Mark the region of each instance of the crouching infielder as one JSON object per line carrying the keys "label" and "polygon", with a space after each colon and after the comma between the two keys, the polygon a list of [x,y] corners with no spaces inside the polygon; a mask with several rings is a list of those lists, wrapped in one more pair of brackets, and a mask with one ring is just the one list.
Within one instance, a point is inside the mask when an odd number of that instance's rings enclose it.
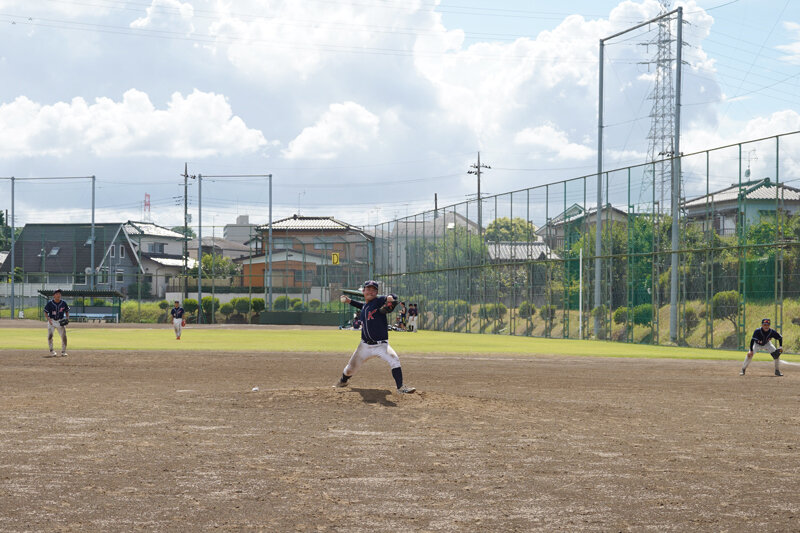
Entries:
{"label": "crouching infielder", "polygon": [[[770,319],[764,318],[761,323],[761,327],[755,330],[751,339],[749,352],[747,354],[740,372],[740,376],[744,376],[747,368],[751,361],[755,352],[767,352],[774,358],[775,376],[783,376],[780,367],[780,356],[782,352],[782,336],[775,330],[770,327]],[[778,340],[779,346],[777,349],[771,341],[773,338]]]}
{"label": "crouching infielder", "polygon": [[174,301],[174,306],[170,312],[172,316],[174,330],[176,336],[176,340],[180,340],[182,331],[182,329],[185,325],[184,315],[185,311],[180,305],[179,301]]}
{"label": "crouching infielder", "polygon": [[394,309],[396,298],[392,295],[378,296],[378,283],[372,279],[364,283],[363,293],[364,303],[352,300],[346,296],[341,296],[341,301],[359,309],[359,318],[362,322],[361,333],[361,341],[344,369],[341,377],[335,387],[348,387],[348,381],[359,369],[366,360],[377,356],[389,364],[399,394],[405,394],[414,393],[416,389],[404,384],[400,361],[397,354],[388,343],[388,324],[386,315]]}

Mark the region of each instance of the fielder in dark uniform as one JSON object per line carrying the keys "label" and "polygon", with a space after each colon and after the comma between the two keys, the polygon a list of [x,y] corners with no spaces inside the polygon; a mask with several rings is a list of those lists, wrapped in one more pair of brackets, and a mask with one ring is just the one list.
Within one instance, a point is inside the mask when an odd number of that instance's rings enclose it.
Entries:
{"label": "fielder in dark uniform", "polygon": [[51,358],[57,355],[54,350],[53,341],[53,335],[56,330],[60,334],[62,346],[61,357],[67,357],[67,346],[66,323],[62,324],[62,321],[68,322],[69,316],[69,307],[66,302],[62,300],[62,290],[58,289],[54,291],[52,300],[48,301],[44,308],[44,313],[47,318],[48,324],[48,343]]}
{"label": "fielder in dark uniform", "polygon": [[174,301],[174,306],[170,312],[172,317],[174,330],[176,336],[176,340],[180,340],[182,331],[182,327],[185,325],[184,318],[185,311],[180,305],[179,301]]}
{"label": "fielder in dark uniform", "polygon": [[[774,360],[775,372],[775,376],[784,376],[780,370],[780,356],[782,352],[782,336],[775,330],[770,327],[770,319],[764,317],[761,327],[755,330],[751,339],[749,352],[747,354],[740,372],[741,377],[745,375],[748,366],[752,360],[754,352],[765,352],[770,353]],[[777,349],[771,341],[771,339],[777,339],[779,344]]]}
{"label": "fielder in dark uniform", "polygon": [[414,393],[416,389],[403,383],[403,379],[401,365],[397,354],[388,343],[388,324],[386,315],[393,311],[396,298],[394,295],[378,296],[378,282],[370,280],[364,283],[363,291],[365,303],[355,301],[342,294],[341,301],[359,309],[359,318],[362,322],[361,335],[361,341],[344,369],[341,377],[334,387],[346,387],[350,378],[354,375],[365,361],[374,357],[379,357],[390,365],[392,374],[395,380],[398,393],[403,394]]}

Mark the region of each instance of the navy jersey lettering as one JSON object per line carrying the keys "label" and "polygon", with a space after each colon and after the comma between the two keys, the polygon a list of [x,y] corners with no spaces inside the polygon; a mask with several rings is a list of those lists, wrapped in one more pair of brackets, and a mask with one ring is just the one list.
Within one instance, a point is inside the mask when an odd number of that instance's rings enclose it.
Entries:
{"label": "navy jersey lettering", "polygon": [[185,311],[182,307],[174,308],[174,306],[171,310],[171,314],[173,318],[180,319],[182,319],[185,312]]}
{"label": "navy jersey lettering", "polygon": [[63,299],[57,303],[53,300],[47,302],[44,308],[44,312],[48,319],[57,320],[64,318],[69,311],[69,307]]}
{"label": "navy jersey lettering", "polygon": [[[368,342],[388,341],[388,324],[386,314],[381,312],[381,308],[386,304],[386,296],[379,296],[369,302],[360,302],[353,300],[350,301],[350,305],[359,309],[359,319],[362,323],[361,332],[361,339]],[[393,309],[385,309],[389,312]]]}

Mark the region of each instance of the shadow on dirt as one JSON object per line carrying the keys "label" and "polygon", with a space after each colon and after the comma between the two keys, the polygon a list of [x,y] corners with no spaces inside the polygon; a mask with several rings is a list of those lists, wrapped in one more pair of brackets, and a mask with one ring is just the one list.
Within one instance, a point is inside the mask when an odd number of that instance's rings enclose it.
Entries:
{"label": "shadow on dirt", "polygon": [[358,392],[361,396],[363,401],[366,403],[376,403],[390,407],[395,407],[398,405],[389,399],[389,397],[392,393],[388,390],[368,389],[351,389],[355,392]]}

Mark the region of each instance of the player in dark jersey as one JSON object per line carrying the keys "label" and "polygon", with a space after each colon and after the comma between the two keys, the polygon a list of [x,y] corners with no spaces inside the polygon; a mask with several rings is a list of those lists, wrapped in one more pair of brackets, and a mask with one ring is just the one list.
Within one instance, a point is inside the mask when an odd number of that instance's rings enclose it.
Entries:
{"label": "player in dark jersey", "polygon": [[[769,318],[763,318],[761,327],[755,330],[750,342],[750,347],[739,375],[744,376],[747,368],[751,361],[755,352],[765,352],[770,353],[774,360],[775,376],[783,376],[780,367],[780,356],[782,352],[782,336],[775,330],[770,327],[771,323]],[[770,339],[777,339],[779,344],[779,348],[775,347]]]}
{"label": "player in dark jersey", "polygon": [[364,302],[355,301],[342,294],[341,301],[359,309],[359,319],[362,323],[361,332],[361,341],[344,369],[341,377],[335,387],[346,387],[350,378],[355,374],[366,360],[375,357],[379,357],[390,365],[392,374],[395,380],[398,393],[407,394],[415,392],[415,388],[404,384],[401,366],[398,355],[388,343],[388,324],[386,315],[393,311],[396,298],[394,295],[378,296],[378,282],[371,280],[365,282],[363,290]]}
{"label": "player in dark jersey", "polygon": [[67,342],[66,327],[61,325],[59,321],[65,318],[69,319],[69,307],[66,302],[62,300],[62,290],[58,289],[54,291],[52,300],[48,301],[44,308],[44,313],[47,318],[48,324],[48,337],[49,353],[50,357],[54,357],[58,354],[54,351],[53,340],[54,331],[58,331],[62,344],[61,357],[67,357]]}
{"label": "player in dark jersey", "polygon": [[180,305],[179,301],[175,300],[174,303],[174,307],[170,311],[172,317],[173,325],[176,337],[176,341],[181,339],[182,328],[185,323],[184,318],[185,311]]}

